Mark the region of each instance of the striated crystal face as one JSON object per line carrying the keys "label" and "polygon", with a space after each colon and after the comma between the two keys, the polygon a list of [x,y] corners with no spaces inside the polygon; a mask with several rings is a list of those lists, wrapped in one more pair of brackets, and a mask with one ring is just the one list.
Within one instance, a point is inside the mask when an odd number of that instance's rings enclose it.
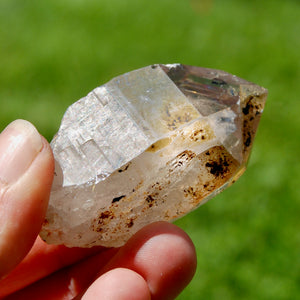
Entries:
{"label": "striated crystal face", "polygon": [[40,236],[49,243],[62,244],[69,246],[90,247],[96,245],[115,247],[123,245],[134,233],[147,224],[159,220],[173,221],[198,207],[237,180],[245,170],[250,151],[267,95],[267,90],[261,87],[223,71],[176,64],[170,65],[152,65],[117,77],[99,87],[69,107],[64,116],[59,130],[51,144],[56,162],[55,177],[46,218]]}

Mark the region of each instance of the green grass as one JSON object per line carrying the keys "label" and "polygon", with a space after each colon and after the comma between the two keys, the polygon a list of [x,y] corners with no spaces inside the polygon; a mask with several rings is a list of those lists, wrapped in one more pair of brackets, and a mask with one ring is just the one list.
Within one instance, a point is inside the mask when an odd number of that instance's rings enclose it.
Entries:
{"label": "green grass", "polygon": [[300,190],[299,186],[300,170],[300,83],[300,1],[192,0],[155,0],[151,1],[133,0],[101,0],[31,1],[1,0],[0,8],[0,130],[17,117],[32,121],[49,141],[58,128],[60,120],[67,106],[110,78],[131,70],[154,63],[180,63],[222,69],[259,84],[269,89],[269,97],[256,139],[248,170],[236,184],[196,211],[176,223],[187,231],[196,245],[198,256],[198,268],[195,278],[178,299],[298,299],[300,294]]}

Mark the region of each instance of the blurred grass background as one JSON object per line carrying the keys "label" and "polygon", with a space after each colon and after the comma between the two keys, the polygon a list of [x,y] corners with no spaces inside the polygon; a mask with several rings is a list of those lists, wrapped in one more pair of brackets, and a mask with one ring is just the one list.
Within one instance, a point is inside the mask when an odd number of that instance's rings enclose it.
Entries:
{"label": "blurred grass background", "polygon": [[196,245],[198,257],[198,268],[195,278],[178,299],[300,299],[300,194],[299,190],[300,160],[300,1],[218,0],[154,0],[150,1],[136,0],[72,0],[32,1],[0,0],[0,131],[15,118],[22,118],[31,121],[49,141],[57,130],[64,111],[74,101],[84,96],[95,87],[124,72],[155,63],[179,63],[222,69],[254,82],[269,89],[269,97],[261,122],[247,172],[237,183],[210,202],[177,222],[191,237]]}

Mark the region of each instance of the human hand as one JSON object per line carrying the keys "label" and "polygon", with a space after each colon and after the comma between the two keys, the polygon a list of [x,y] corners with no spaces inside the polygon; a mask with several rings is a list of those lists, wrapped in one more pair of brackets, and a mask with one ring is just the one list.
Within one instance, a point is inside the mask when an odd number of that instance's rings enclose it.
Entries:
{"label": "human hand", "polygon": [[46,211],[52,183],[54,170],[54,162],[51,149],[48,143],[28,121],[18,120],[10,124],[0,135],[0,298],[8,296],[4,299],[88,299],[174,299],[190,281],[195,271],[196,265],[196,258],[194,246],[188,236],[180,229],[174,225],[163,222],[159,222],[148,225],[137,233],[120,249],[96,247],[90,249],[76,248],[67,248],[63,246],[47,245],[38,236]]}

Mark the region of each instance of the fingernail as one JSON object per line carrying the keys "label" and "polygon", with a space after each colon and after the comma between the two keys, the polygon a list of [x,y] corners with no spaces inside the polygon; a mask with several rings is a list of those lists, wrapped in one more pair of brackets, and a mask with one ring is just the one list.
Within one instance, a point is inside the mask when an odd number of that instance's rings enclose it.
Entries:
{"label": "fingernail", "polygon": [[33,125],[27,121],[23,120],[16,120],[7,126],[0,135],[0,182],[4,182],[6,184],[11,184],[19,179],[24,174],[43,147],[41,136]]}

